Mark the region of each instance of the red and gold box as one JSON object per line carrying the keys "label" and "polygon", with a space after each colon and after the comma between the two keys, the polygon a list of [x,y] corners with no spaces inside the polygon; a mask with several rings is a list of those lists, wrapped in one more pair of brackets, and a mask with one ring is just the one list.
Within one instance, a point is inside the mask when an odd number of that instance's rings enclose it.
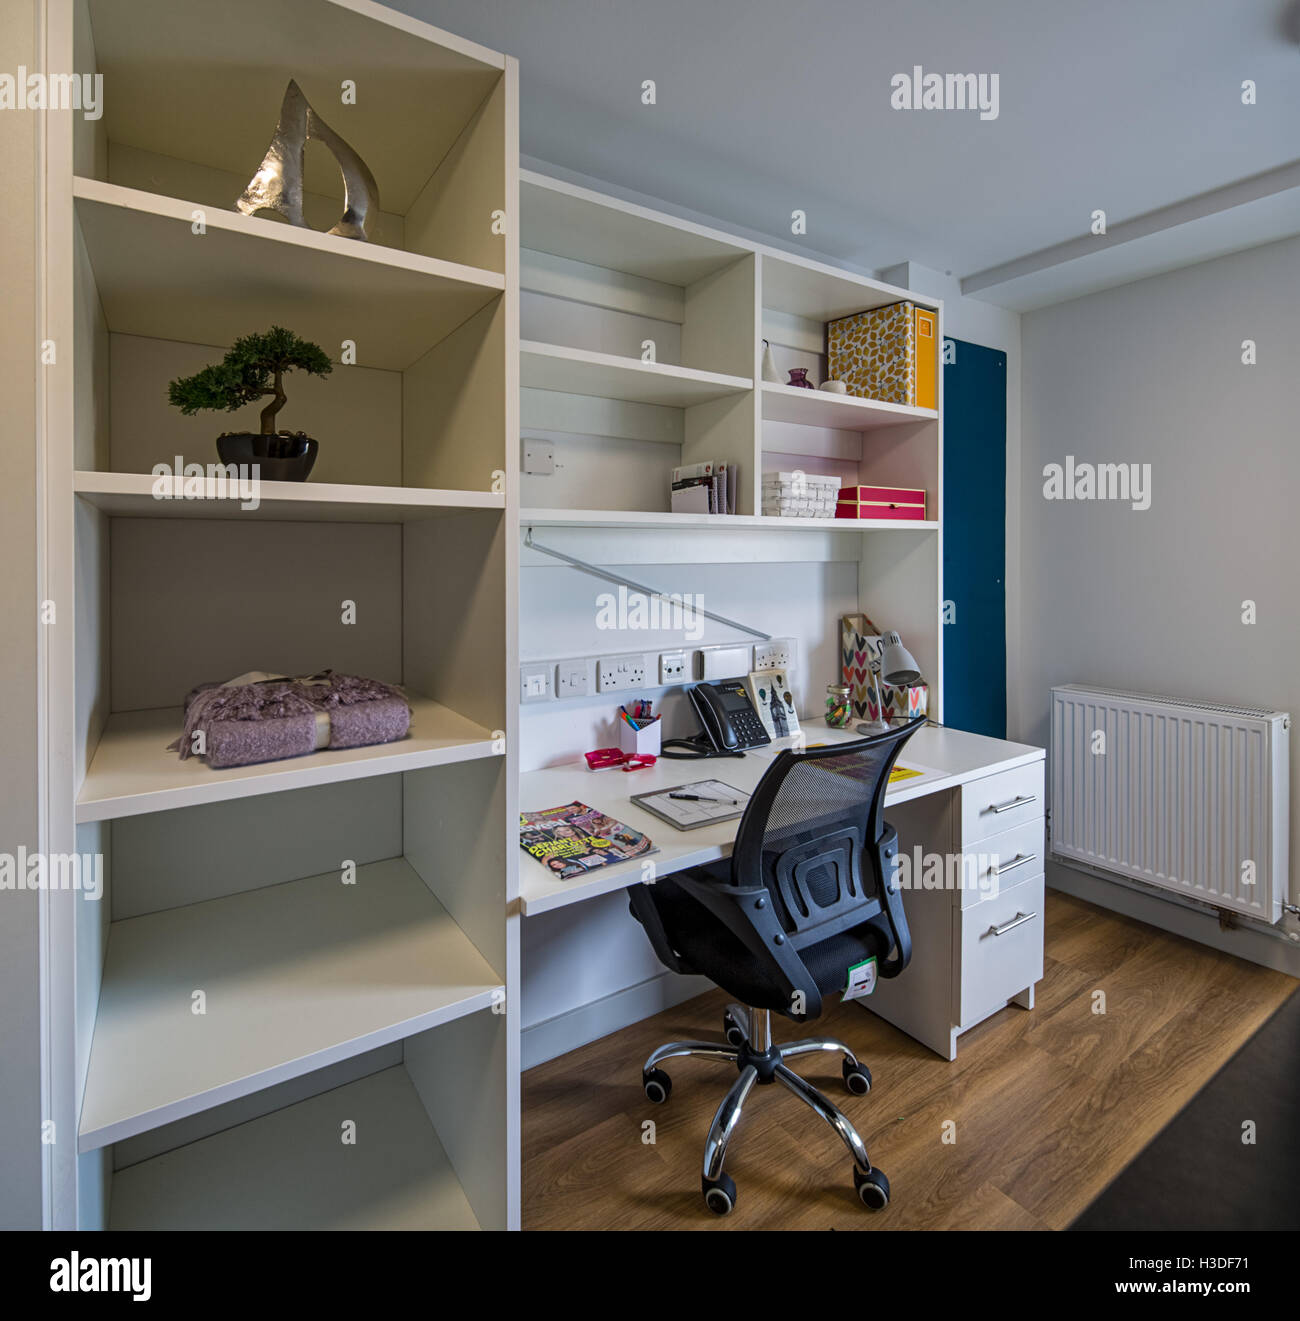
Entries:
{"label": "red and gold box", "polygon": [[860,485],[840,488],[836,511],[836,518],[869,519],[925,520],[926,493],[923,489],[899,488]]}

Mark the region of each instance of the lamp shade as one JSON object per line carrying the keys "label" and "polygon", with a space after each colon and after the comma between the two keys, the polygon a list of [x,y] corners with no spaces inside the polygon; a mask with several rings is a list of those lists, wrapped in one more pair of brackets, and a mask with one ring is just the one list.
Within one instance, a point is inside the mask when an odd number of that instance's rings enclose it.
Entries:
{"label": "lamp shade", "polygon": [[897,687],[907,686],[918,681],[922,675],[913,655],[902,645],[899,633],[891,631],[882,634],[882,653],[880,669],[881,676],[885,683]]}

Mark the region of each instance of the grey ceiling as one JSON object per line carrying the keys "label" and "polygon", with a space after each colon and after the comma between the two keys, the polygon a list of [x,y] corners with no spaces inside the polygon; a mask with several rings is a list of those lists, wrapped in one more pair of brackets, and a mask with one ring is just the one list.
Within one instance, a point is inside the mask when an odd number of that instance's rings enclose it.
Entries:
{"label": "grey ceiling", "polygon": [[[1286,35],[1288,4],[1280,0],[651,0],[395,0],[402,10],[521,59],[521,149],[525,154],[749,229],[789,240],[791,209],[807,210],[809,247],[865,268],[881,268],[905,259],[965,277],[1087,233],[1092,210],[1104,207],[1112,224],[1282,166],[1300,157],[1300,46]],[[890,78],[917,65],[939,73],[998,73],[1000,116],[983,122],[972,111],[900,111],[890,107]],[[1258,105],[1242,106],[1239,85],[1248,77],[1258,85]],[[656,79],[658,105],[641,105],[641,82]]]}

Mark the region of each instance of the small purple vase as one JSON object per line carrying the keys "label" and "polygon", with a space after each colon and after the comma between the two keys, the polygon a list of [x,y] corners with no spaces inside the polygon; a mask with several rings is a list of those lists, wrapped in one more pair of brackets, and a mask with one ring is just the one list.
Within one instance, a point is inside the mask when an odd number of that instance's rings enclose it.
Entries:
{"label": "small purple vase", "polygon": [[807,379],[807,368],[794,368],[789,370],[789,386],[811,389],[815,389],[815,385]]}

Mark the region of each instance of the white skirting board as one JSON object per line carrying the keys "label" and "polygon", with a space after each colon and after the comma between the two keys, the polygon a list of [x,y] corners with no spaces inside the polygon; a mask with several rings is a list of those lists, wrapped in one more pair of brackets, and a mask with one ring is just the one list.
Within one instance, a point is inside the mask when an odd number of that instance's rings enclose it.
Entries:
{"label": "white skirting board", "polygon": [[[702,976],[684,976],[666,971],[660,975],[550,1018],[523,1030],[521,1037],[521,1068],[527,1070],[712,989],[714,984]],[[630,1058],[628,1068],[639,1070],[642,1060]]]}
{"label": "white skirting board", "polygon": [[[1048,889],[1055,890],[1263,966],[1300,978],[1300,941],[1292,941],[1245,924],[1233,930],[1222,930],[1213,914],[1186,906],[1173,897],[1146,892],[1118,878],[1103,877],[1049,860],[1045,869]],[[1279,930],[1296,931],[1294,919],[1284,918]]]}

